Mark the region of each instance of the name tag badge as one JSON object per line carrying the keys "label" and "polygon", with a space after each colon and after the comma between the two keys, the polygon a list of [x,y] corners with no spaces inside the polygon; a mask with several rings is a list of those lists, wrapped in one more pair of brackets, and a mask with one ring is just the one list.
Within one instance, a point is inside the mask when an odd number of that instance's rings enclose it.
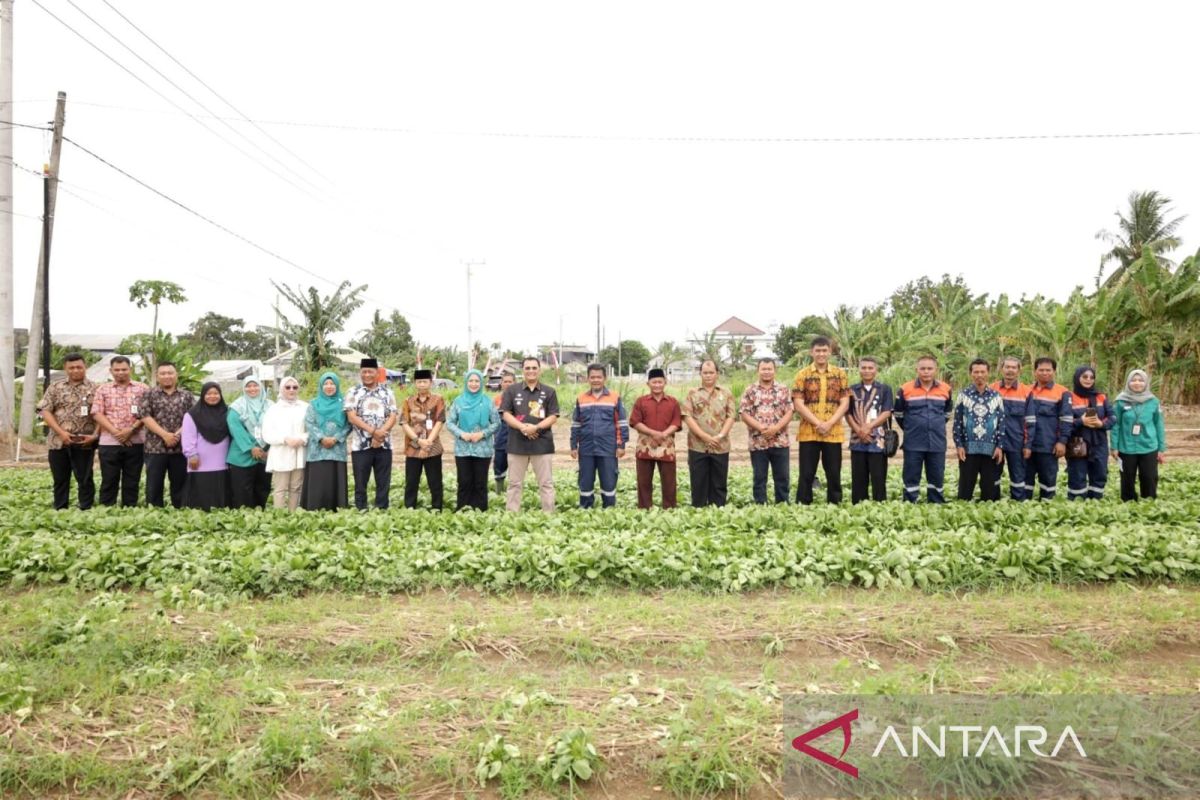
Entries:
{"label": "name tag badge", "polygon": [[1140,435],[1141,431],[1141,425],[1137,423],[1132,426],[1131,431],[1132,435],[1136,436]]}
{"label": "name tag badge", "polygon": [[432,430],[434,424],[432,418],[427,418],[425,421],[426,430]]}
{"label": "name tag badge", "polygon": [[130,413],[135,416],[137,416],[138,412],[138,406],[135,404],[131,404],[130,409]]}
{"label": "name tag badge", "polygon": [[256,440],[262,440],[262,431],[261,426],[255,426],[253,430],[253,435]]}
{"label": "name tag badge", "polygon": [[89,409],[87,405],[83,405],[80,409],[79,416],[86,417],[89,413]]}

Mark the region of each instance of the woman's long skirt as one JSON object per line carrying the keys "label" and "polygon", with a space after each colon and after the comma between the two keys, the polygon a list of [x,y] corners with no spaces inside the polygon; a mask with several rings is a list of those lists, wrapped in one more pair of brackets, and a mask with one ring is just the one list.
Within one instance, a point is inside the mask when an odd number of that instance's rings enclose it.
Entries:
{"label": "woman's long skirt", "polygon": [[334,510],[348,507],[347,478],[347,467],[344,461],[325,460],[306,463],[305,476],[301,496],[301,508],[308,510]]}

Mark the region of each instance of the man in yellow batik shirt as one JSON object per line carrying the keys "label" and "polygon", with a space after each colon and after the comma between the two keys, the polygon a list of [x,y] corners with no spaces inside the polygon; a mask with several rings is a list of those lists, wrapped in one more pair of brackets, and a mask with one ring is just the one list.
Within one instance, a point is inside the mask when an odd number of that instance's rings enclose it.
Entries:
{"label": "man in yellow batik shirt", "polygon": [[843,369],[828,362],[832,351],[830,339],[818,335],[812,340],[811,349],[812,363],[797,372],[792,391],[794,408],[801,419],[797,435],[800,478],[796,498],[797,502],[804,505],[811,504],[813,499],[813,483],[819,461],[823,465],[826,478],[826,494],[828,503],[839,503],[842,497],[841,480],[842,449],[845,438],[843,419],[848,410],[850,397],[848,376]]}

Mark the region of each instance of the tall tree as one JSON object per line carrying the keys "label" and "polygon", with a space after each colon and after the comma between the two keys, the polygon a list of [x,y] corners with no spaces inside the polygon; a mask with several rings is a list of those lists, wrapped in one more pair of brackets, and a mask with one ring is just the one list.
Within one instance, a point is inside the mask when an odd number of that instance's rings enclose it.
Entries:
{"label": "tall tree", "polygon": [[350,342],[351,347],[372,356],[393,360],[399,356],[404,356],[412,353],[415,345],[411,332],[411,326],[405,317],[397,311],[393,311],[390,316],[384,317],[378,309],[374,313],[370,325],[359,333],[359,337]]}
{"label": "tall tree", "polygon": [[247,330],[243,319],[229,317],[213,312],[208,312],[190,324],[187,334],[180,339],[189,342],[205,359],[224,358],[266,359],[274,354],[274,340],[271,332],[261,328]]}
{"label": "tall tree", "polygon": [[350,317],[364,302],[360,295],[368,288],[365,284],[352,289],[349,281],[343,281],[332,295],[322,297],[315,287],[294,288],[271,281],[276,290],[293,306],[299,317],[294,323],[276,306],[281,322],[281,329],[299,348],[299,364],[306,371],[315,372],[335,365],[334,345],[330,337],[344,328]]}
{"label": "tall tree", "polygon": [[650,351],[641,342],[634,340],[621,340],[617,346],[609,345],[602,350],[599,355],[599,362],[610,365],[615,369],[619,368],[624,374],[631,369],[635,373],[640,373],[646,370],[651,357]]}
{"label": "tall tree", "polygon": [[1110,250],[1101,257],[1100,268],[1095,282],[1098,288],[1101,284],[1105,268],[1113,262],[1118,266],[1103,284],[1112,286],[1122,282],[1130,265],[1142,257],[1143,253],[1152,253],[1162,265],[1173,266],[1172,262],[1165,258],[1165,254],[1180,246],[1182,240],[1175,235],[1185,216],[1167,220],[1171,200],[1155,191],[1139,192],[1133,191],[1128,198],[1129,210],[1125,213],[1115,211],[1118,221],[1117,231],[1100,230],[1095,237],[1112,246]]}
{"label": "tall tree", "polygon": [[146,280],[137,280],[129,288],[130,301],[135,303],[138,308],[144,308],[149,305],[154,307],[151,337],[151,341],[156,341],[158,337],[158,317],[160,305],[165,302],[175,304],[186,302],[186,298],[183,287],[170,281]]}

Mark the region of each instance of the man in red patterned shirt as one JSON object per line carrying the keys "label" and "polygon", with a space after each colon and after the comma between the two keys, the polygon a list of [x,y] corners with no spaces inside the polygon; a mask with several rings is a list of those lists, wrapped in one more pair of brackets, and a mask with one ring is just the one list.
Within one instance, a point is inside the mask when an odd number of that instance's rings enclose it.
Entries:
{"label": "man in red patterned shirt", "polygon": [[758,383],[748,388],[742,396],[739,408],[740,417],[749,430],[749,445],[753,476],[753,494],[755,504],[765,504],[768,466],[773,477],[775,503],[787,503],[790,486],[790,441],[788,427],[792,420],[794,409],[791,393],[787,387],[775,382],[776,363],[772,358],[763,358],[758,363]]}
{"label": "man in red patterned shirt", "polygon": [[98,387],[93,398],[91,413],[101,431],[99,443],[99,457],[101,473],[99,499],[100,505],[115,506],[119,489],[123,508],[137,505],[144,454],[144,433],[142,421],[139,417],[139,405],[148,387],[144,384],[131,380],[131,364],[129,358],[117,354],[110,361],[110,374],[114,380]]}

